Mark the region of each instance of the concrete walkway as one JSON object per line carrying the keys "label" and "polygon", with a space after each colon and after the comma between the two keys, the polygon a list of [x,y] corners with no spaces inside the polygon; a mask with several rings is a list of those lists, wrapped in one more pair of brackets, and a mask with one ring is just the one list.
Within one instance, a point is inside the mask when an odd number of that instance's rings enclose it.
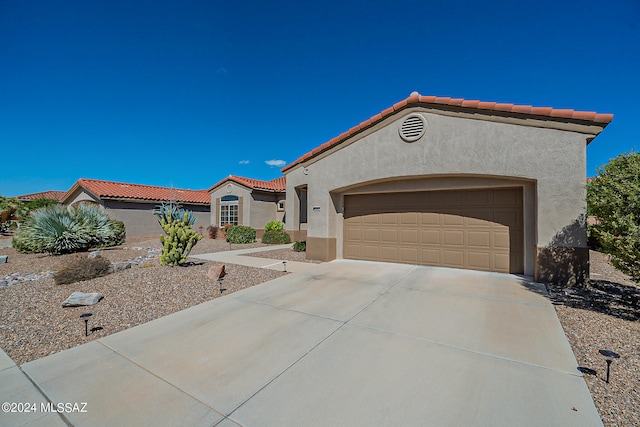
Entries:
{"label": "concrete walkway", "polygon": [[280,260],[256,257],[252,256],[247,256],[244,254],[260,252],[267,252],[282,249],[289,249],[293,246],[290,243],[283,245],[275,245],[267,247],[256,248],[235,250],[198,255],[191,255],[191,258],[194,258],[224,263],[236,264],[260,268],[265,268],[280,271],[284,271],[296,273],[309,273],[314,270],[317,265],[312,263],[291,261]]}
{"label": "concrete walkway", "polygon": [[512,275],[393,264],[342,260],[311,266],[308,271],[291,274],[18,367],[5,360],[0,375],[0,401],[76,403],[87,412],[0,414],[0,425],[71,425],[316,426],[603,426],[543,286]]}

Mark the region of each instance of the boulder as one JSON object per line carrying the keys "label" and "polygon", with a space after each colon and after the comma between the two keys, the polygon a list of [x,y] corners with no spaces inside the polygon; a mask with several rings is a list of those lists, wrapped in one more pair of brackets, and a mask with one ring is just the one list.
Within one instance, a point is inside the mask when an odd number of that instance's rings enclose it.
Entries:
{"label": "boulder", "polygon": [[209,270],[206,276],[212,280],[217,280],[225,276],[225,265],[220,263],[217,263],[212,266]]}
{"label": "boulder", "polygon": [[100,301],[103,297],[103,295],[99,293],[93,293],[73,292],[62,304],[63,307],[72,307],[93,305]]}

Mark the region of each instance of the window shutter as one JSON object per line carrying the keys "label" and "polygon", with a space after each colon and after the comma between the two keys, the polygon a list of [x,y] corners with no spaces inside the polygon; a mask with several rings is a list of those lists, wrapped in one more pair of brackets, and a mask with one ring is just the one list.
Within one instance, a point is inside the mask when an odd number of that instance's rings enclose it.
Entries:
{"label": "window shutter", "polygon": [[219,224],[220,220],[220,198],[216,198],[215,201],[215,213],[214,225],[222,226],[222,224]]}

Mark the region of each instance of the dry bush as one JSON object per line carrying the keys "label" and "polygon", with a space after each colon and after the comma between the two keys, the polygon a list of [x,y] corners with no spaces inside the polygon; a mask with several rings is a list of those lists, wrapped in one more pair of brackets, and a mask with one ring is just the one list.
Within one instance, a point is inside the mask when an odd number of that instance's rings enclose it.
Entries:
{"label": "dry bush", "polygon": [[85,280],[89,280],[98,277],[105,276],[111,272],[111,264],[109,260],[99,255],[93,258],[87,258],[86,255],[78,255],[67,258],[60,269],[54,273],[54,280],[57,285],[67,284]]}

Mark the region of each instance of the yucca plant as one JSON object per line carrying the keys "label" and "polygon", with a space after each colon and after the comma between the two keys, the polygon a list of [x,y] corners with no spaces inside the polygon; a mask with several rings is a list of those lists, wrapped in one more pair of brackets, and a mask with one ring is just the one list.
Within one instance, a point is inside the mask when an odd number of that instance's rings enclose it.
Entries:
{"label": "yucca plant", "polygon": [[54,205],[32,211],[23,221],[21,225],[14,234],[13,247],[17,250],[28,253],[36,253],[47,252],[51,254],[60,254],[84,251],[94,247],[113,246],[124,242],[125,235],[124,224],[109,217],[107,213],[100,206],[86,205],[81,205],[77,207],[71,207],[60,205]]}

